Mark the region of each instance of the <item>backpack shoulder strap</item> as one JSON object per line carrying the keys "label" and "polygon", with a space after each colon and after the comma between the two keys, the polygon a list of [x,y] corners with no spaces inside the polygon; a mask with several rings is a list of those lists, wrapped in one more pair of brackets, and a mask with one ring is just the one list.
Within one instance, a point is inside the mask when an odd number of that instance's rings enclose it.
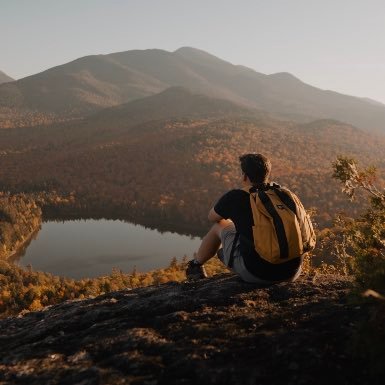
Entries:
{"label": "backpack shoulder strap", "polygon": [[258,190],[252,191],[253,187],[255,190],[254,186],[247,186],[242,189],[242,190],[248,193],[250,197],[250,203],[253,219],[254,224],[260,223],[259,222],[259,215],[269,216],[270,215],[268,211],[266,210],[265,206],[261,200],[259,195],[260,191]]}
{"label": "backpack shoulder strap", "polygon": [[278,187],[272,186],[273,190],[281,201],[285,204],[287,208],[289,208],[292,212],[298,216],[297,213],[297,206],[294,200],[291,196],[289,190],[282,189],[279,185]]}
{"label": "backpack shoulder strap", "polygon": [[311,220],[300,200],[294,193],[289,190],[285,188],[282,188],[274,190],[277,195],[290,210],[295,209],[293,211],[296,215],[299,223],[305,252],[314,249],[316,241],[316,237]]}
{"label": "backpack shoulder strap", "polygon": [[269,214],[273,221],[279,245],[280,253],[280,259],[287,259],[289,255],[289,247],[284,225],[283,221],[281,217],[277,211],[273,203],[270,199],[268,195],[265,191],[258,191],[258,196],[262,203],[265,208]]}

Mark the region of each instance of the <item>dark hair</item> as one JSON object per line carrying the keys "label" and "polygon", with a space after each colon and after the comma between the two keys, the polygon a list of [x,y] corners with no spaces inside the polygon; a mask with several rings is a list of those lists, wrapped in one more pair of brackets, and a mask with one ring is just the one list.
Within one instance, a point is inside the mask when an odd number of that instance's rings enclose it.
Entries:
{"label": "dark hair", "polygon": [[241,164],[241,168],[243,172],[250,180],[254,184],[267,183],[271,170],[271,163],[268,158],[261,154],[250,153],[240,156],[239,159]]}

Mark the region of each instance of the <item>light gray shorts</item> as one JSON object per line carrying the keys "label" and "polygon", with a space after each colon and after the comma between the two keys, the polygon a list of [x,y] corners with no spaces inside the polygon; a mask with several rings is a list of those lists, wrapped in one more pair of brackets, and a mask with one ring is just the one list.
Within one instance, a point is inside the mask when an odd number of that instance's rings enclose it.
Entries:
{"label": "light gray shorts", "polygon": [[[233,265],[230,269],[241,277],[245,282],[261,284],[262,285],[268,285],[282,281],[269,281],[261,279],[256,277],[247,270],[240,252],[240,243],[239,237],[235,246],[234,253]],[[231,251],[235,237],[236,233],[235,229],[234,224],[230,224],[221,230],[221,239],[222,247],[217,254],[219,259],[229,268],[229,263]],[[301,272],[301,268],[297,273],[290,281],[293,281],[298,278]]]}

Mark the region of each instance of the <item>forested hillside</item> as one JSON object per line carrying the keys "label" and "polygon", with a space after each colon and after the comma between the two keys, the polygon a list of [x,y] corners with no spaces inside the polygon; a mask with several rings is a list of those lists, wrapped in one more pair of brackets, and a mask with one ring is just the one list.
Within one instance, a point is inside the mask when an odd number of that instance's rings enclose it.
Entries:
{"label": "forested hillside", "polygon": [[[1,149],[0,189],[18,192],[57,191],[61,194],[73,194],[74,202],[70,210],[67,204],[65,212],[45,211],[45,215],[58,216],[69,215],[73,217],[86,216],[120,217],[161,228],[200,234],[207,229],[207,210],[225,190],[240,186],[238,156],[247,152],[261,152],[272,158],[274,180],[289,187],[302,198],[307,208],[313,207],[317,209],[316,221],[322,226],[329,225],[334,214],[348,207],[346,201],[331,178],[330,164],[338,154],[347,154],[384,168],[384,141],[348,125],[333,120],[324,120],[303,124],[275,120],[266,116],[247,116],[243,110],[229,109],[228,101],[220,105],[220,101],[173,90],[175,104],[182,94],[189,102],[200,100],[198,104],[204,106],[197,117],[164,119],[157,99],[150,98],[148,114],[139,113],[136,119],[133,111],[146,109],[140,103],[110,110],[84,121],[52,127],[41,127],[0,131]],[[228,108],[227,117],[221,110]],[[166,92],[164,96],[169,99],[170,93]]]}
{"label": "forested hillside", "polygon": [[0,259],[8,259],[16,253],[28,242],[32,235],[40,229],[41,220],[42,220],[40,207],[36,204],[35,200],[30,197],[23,194],[15,195],[11,195],[0,192]]}

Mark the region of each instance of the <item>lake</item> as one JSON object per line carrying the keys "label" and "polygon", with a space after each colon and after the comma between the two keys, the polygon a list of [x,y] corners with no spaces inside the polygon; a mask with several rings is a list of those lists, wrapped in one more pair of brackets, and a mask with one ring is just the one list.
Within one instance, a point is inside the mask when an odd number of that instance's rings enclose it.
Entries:
{"label": "lake", "polygon": [[44,222],[41,229],[22,255],[16,262],[23,266],[32,265],[33,270],[49,272],[53,274],[77,279],[87,277],[93,277],[110,274],[113,268],[121,269],[125,273],[130,273],[135,266],[138,272],[143,272],[168,266],[173,256],[180,260],[186,255],[191,258],[200,245],[200,239],[169,232],[163,233],[137,225],[118,220],[72,220],[61,222]]}

